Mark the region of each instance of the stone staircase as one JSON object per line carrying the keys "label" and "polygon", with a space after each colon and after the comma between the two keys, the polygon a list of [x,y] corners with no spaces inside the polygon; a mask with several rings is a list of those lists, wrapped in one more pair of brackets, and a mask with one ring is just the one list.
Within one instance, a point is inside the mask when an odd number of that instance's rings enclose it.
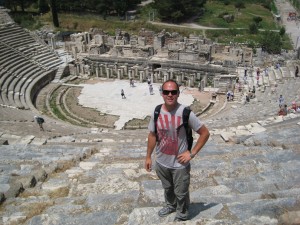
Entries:
{"label": "stone staircase", "polygon": [[[17,149],[23,159],[36,158],[40,155],[42,161],[52,166],[51,172],[46,179],[36,179],[36,185],[28,185],[18,198],[12,198],[3,202],[0,214],[3,224],[91,224],[172,224],[174,213],[164,218],[158,217],[157,212],[163,205],[163,190],[155,172],[147,173],[143,168],[146,151],[146,144],[147,130],[131,131],[116,131],[93,134],[86,134],[78,135],[76,139],[92,138],[98,137],[102,141],[92,147],[84,148],[72,145],[47,145],[42,147],[34,146],[20,148],[16,147],[1,147],[12,153]],[[276,143],[279,127],[294,140],[293,146],[300,146],[300,142],[296,137],[297,122],[291,121],[285,123],[270,125],[264,133],[264,137],[269,137],[268,141],[258,134],[246,140],[241,144],[223,144],[214,134],[200,153],[192,160],[191,183],[190,189],[191,201],[190,214],[191,220],[183,224],[281,224],[286,221],[283,215],[291,215],[299,210],[300,178],[298,171],[300,159],[299,150]],[[33,167],[23,165],[20,171],[15,168],[9,170],[20,174],[28,172]]]}

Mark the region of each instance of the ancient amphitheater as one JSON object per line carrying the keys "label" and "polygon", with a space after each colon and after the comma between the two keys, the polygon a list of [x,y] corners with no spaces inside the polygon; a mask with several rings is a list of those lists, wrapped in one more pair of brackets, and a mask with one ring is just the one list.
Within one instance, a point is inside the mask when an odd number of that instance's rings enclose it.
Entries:
{"label": "ancient amphitheater", "polygon": [[[290,113],[286,116],[277,116],[279,94],[283,95],[287,104],[296,101],[300,104],[300,78],[295,77],[295,68],[300,65],[295,52],[284,53],[279,56],[268,56],[259,51],[254,55],[247,49],[236,46],[218,46],[203,38],[193,36],[182,40],[175,34],[161,33],[157,35],[143,30],[139,36],[128,39],[128,35],[119,31],[113,39],[101,31],[95,30],[81,34],[74,34],[63,49],[56,49],[55,37],[48,34],[48,44],[38,35],[22,29],[9,17],[5,9],[0,9],[0,138],[1,142],[0,173],[0,224],[12,225],[17,224],[39,225],[44,224],[108,224],[173,224],[174,214],[162,219],[156,214],[163,204],[163,192],[160,182],[154,172],[148,174],[143,168],[146,151],[147,118],[128,122],[128,116],[120,125],[116,123],[122,115],[109,115],[109,106],[105,114],[89,108],[79,107],[76,100],[85,84],[105,83],[109,85],[99,90],[109,97],[112,91],[111,83],[124,81],[129,86],[128,78],[133,78],[138,86],[142,86],[149,76],[155,86],[172,77],[182,84],[182,94],[191,94],[197,100],[191,105],[212,133],[209,142],[192,162],[191,197],[191,219],[182,224],[300,224],[300,140],[299,136],[300,114]],[[41,113],[46,120],[44,132],[40,132],[32,117]],[[256,85],[256,96],[247,103],[244,96]],[[231,88],[235,94],[234,101],[226,101],[224,93]],[[250,65],[248,75],[244,81],[244,65]],[[257,67],[262,71],[257,84],[256,75]],[[242,91],[238,92],[237,77],[242,83]],[[274,69],[274,61],[282,63],[279,69]],[[147,101],[139,107],[145,107],[152,102]],[[127,116],[125,103],[121,111]],[[268,64],[268,76],[263,72]]]}

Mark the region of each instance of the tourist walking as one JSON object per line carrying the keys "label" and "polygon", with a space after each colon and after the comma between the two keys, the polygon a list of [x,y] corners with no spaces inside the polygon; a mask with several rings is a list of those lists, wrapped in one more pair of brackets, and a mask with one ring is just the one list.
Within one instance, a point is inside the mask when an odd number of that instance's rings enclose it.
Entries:
{"label": "tourist walking", "polygon": [[278,100],[279,104],[279,108],[281,108],[283,106],[284,102],[284,98],[281,94]]}
{"label": "tourist walking", "polygon": [[295,73],[295,77],[298,77],[299,69],[298,65],[297,67],[296,65]]}
{"label": "tourist walking", "polygon": [[[188,211],[190,202],[189,198],[190,170],[191,169],[190,162],[193,159],[206,143],[210,135],[208,130],[204,124],[198,119],[191,110],[189,116],[184,116],[187,108],[179,103],[177,102],[180,93],[178,84],[173,80],[167,80],[162,86],[162,96],[165,103],[161,105],[160,112],[155,111],[152,115],[148,128],[149,129],[147,149],[147,153],[145,161],[145,168],[149,173],[152,168],[152,162],[151,155],[156,145],[156,160],[155,169],[164,189],[165,206],[158,213],[159,217],[164,217],[176,211],[175,221],[184,221],[189,219],[189,215]],[[190,128],[195,131],[200,135],[195,145],[188,150],[189,136],[186,131],[188,130],[184,125],[188,126]],[[182,122],[188,120],[185,124]]]}
{"label": "tourist walking", "polygon": [[150,95],[153,95],[153,87],[151,83],[149,86],[149,89]]}
{"label": "tourist walking", "polygon": [[131,77],[130,80],[130,87],[134,87],[134,81]]}
{"label": "tourist walking", "polygon": [[122,99],[126,99],[126,97],[123,89],[121,89],[121,93]]}
{"label": "tourist walking", "polygon": [[37,123],[39,125],[40,131],[44,131],[43,124],[45,122],[43,118],[39,116],[34,116],[34,119]]}

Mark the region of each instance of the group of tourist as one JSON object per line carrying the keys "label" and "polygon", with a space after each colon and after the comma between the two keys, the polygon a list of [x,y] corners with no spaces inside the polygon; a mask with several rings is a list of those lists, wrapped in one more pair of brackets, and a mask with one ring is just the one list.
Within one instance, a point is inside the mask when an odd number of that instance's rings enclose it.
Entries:
{"label": "group of tourist", "polygon": [[293,101],[291,105],[291,107],[288,107],[287,103],[286,105],[285,102],[284,97],[281,95],[280,95],[278,100],[279,104],[279,108],[278,115],[281,116],[285,116],[289,113],[300,113],[300,104],[297,104],[296,101]]}
{"label": "group of tourist", "polygon": [[230,90],[228,90],[226,94],[227,100],[228,101],[233,101],[234,97],[234,93]]}

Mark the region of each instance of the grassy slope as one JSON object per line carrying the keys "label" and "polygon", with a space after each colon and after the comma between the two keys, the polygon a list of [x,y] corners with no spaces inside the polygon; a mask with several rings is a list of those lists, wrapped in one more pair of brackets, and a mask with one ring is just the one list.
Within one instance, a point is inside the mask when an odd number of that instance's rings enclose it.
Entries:
{"label": "grassy slope", "polygon": [[[112,17],[108,17],[106,21],[100,16],[88,14],[81,14],[59,13],[60,28],[57,30],[82,31],[88,31],[90,28],[95,27],[99,28],[112,35],[114,34],[116,29],[124,30],[132,34],[137,34],[141,28],[145,28],[155,32],[159,32],[163,29],[170,32],[177,32],[185,36],[191,33],[198,35],[205,33],[206,36],[221,43],[227,43],[232,42],[245,43],[252,42],[257,43],[260,35],[250,35],[248,32],[248,25],[253,22],[253,18],[258,16],[263,19],[259,28],[268,30],[281,29],[274,21],[272,14],[269,10],[260,5],[245,3],[246,8],[242,9],[238,12],[232,4],[228,5],[215,1],[208,1],[205,7],[205,14],[195,21],[200,25],[215,27],[224,27],[230,29],[219,31],[215,30],[205,31],[188,28],[179,28],[153,25],[147,22],[149,9],[151,12],[151,7],[148,6],[141,10],[142,14],[139,16],[140,20],[134,21],[120,21],[119,19]],[[43,25],[47,25],[51,26],[51,14],[48,13],[41,16],[29,17],[32,21],[27,23],[23,20],[17,19],[21,21],[26,28],[35,29]],[[228,23],[223,19],[218,16],[226,13],[234,15],[235,19],[232,23]],[[291,45],[287,35],[284,41],[285,45],[284,48],[291,49]]]}

